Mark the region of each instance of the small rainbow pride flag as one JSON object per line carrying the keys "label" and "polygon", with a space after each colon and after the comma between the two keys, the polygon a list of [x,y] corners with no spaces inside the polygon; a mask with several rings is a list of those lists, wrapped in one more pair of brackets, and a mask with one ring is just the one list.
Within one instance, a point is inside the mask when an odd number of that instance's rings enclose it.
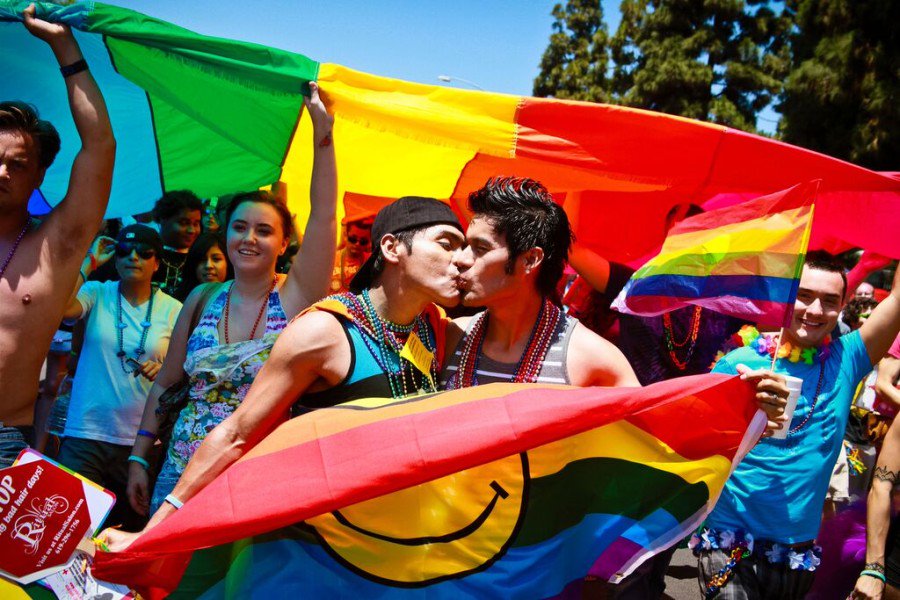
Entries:
{"label": "small rainbow pride flag", "polygon": [[723,314],[747,319],[763,325],[781,327],[789,324],[810,237],[815,198],[820,182],[815,180],[739,205],[710,211],[685,220],[672,228],[659,253],[635,273],[612,304],[613,308],[624,313],[647,316],[659,315],[687,305],[698,305]]}
{"label": "small rainbow pride flag", "polygon": [[192,552],[215,576],[189,568],[178,593],[203,598],[290,597],[329,598],[547,598],[574,591],[588,574],[616,582],[647,558],[685,537],[711,510],[734,466],[761,435],[766,420],[753,401],[753,388],[735,377],[705,374],[638,388],[578,388],[546,385],[494,384],[398,400],[370,398],[312,412],[283,424],[182,507],[120,554],[98,553],[94,573],[100,579],[134,585],[145,597],[159,598],[178,586]]}

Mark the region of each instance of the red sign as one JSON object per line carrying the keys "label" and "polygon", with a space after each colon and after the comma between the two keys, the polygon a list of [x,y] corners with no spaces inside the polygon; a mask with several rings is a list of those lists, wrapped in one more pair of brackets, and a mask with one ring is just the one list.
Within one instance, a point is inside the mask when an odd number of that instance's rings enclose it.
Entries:
{"label": "red sign", "polygon": [[80,479],[49,462],[41,460],[0,470],[0,569],[18,578],[50,568],[65,565],[71,558],[77,546],[86,535],[91,527],[91,520],[83,485]]}

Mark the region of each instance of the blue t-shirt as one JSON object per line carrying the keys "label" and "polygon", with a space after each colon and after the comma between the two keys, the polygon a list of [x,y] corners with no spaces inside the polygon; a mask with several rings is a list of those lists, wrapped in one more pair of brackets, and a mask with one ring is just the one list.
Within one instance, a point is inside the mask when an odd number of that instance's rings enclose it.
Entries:
{"label": "blue t-shirt", "polygon": [[[718,501],[706,524],[713,528],[743,530],[757,538],[790,544],[814,540],[818,533],[825,495],[842,441],[856,384],[873,368],[860,335],[857,331],[833,341],[825,364],[821,395],[810,420],[801,430],[782,439],[763,438],[745,457],[728,480]],[[789,428],[799,426],[810,412],[820,375],[820,364],[793,363],[783,359],[776,363],[776,372],[801,378],[805,381]],[[754,369],[770,367],[771,359],[759,355],[753,348],[745,347],[730,352],[717,363],[712,372],[736,374],[736,365],[743,364]]]}

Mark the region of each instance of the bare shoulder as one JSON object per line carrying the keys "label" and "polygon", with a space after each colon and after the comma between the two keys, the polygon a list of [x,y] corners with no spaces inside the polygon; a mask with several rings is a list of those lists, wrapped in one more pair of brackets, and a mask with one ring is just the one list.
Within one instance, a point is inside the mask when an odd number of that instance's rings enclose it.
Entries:
{"label": "bare shoulder", "polygon": [[613,349],[617,351],[619,350],[613,343],[586,327],[580,321],[577,322],[573,331],[570,343],[570,354],[573,350],[579,353],[593,351]]}
{"label": "bare shoulder", "polygon": [[321,353],[341,347],[347,344],[344,328],[337,316],[329,312],[320,310],[313,310],[292,320],[280,334],[273,350],[286,351],[299,358],[308,356],[313,357],[317,355],[321,358]]}
{"label": "bare shoulder", "polygon": [[624,355],[614,344],[578,322],[571,336],[567,356],[567,367],[571,383],[578,386],[597,385],[618,386],[639,385],[636,376]]}

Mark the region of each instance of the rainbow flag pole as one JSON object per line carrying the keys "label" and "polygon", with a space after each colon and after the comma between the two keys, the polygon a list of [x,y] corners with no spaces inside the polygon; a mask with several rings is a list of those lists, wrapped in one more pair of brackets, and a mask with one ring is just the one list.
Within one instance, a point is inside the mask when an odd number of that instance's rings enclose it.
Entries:
{"label": "rainbow flag pole", "polygon": [[740,205],[711,211],[685,220],[672,228],[660,252],[634,274],[611,306],[626,314],[654,316],[688,305],[698,305],[720,313],[747,319],[766,326],[786,327],[789,323],[810,238],[815,199],[820,181],[814,180]]}

